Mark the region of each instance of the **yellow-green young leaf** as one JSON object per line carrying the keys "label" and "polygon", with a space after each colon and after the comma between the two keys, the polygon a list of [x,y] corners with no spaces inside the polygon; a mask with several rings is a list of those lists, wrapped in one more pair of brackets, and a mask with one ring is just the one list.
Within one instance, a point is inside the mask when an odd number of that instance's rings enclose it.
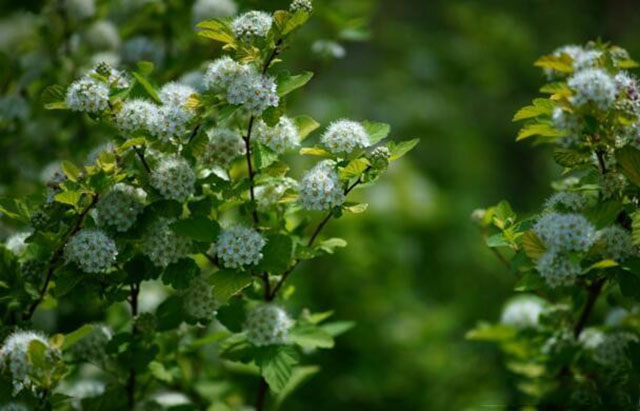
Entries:
{"label": "yellow-green young leaf", "polygon": [[639,63],[631,59],[626,59],[617,63],[618,67],[625,69],[629,69],[636,68],[640,67]]}
{"label": "yellow-green young leaf", "polygon": [[212,39],[221,42],[230,47],[235,48],[236,46],[236,41],[231,30],[230,23],[230,19],[224,18],[226,19],[218,19],[199,22],[196,27],[203,30],[198,32],[198,35],[203,37]]}
{"label": "yellow-green young leaf", "polygon": [[368,135],[370,144],[375,144],[387,137],[389,134],[391,129],[389,124],[377,122],[364,121],[362,124],[366,131]]}
{"label": "yellow-green young leaf", "polygon": [[70,348],[83,338],[91,333],[94,327],[90,324],[86,324],[81,327],[70,333],[64,336],[64,341],[61,348],[63,351]]}
{"label": "yellow-green young leaf", "polygon": [[284,389],[292,375],[292,367],[298,363],[298,355],[293,347],[281,345],[263,347],[257,351],[256,362],[260,368],[261,373],[264,378],[273,392],[278,393]]}
{"label": "yellow-green young leaf", "polygon": [[573,167],[584,163],[590,160],[590,156],[584,154],[575,150],[569,149],[558,148],[554,150],[553,155],[554,160],[560,165],[564,167]]}
{"label": "yellow-green young leaf", "polygon": [[519,131],[516,141],[519,141],[528,138],[532,136],[538,135],[546,137],[562,137],[566,135],[565,131],[561,131],[554,128],[549,124],[543,123],[533,123],[525,126]]}
{"label": "yellow-green young leaf", "polygon": [[82,196],[82,193],[75,191],[65,191],[54,196],[55,201],[66,204],[76,207]]}
{"label": "yellow-green young leaf", "polygon": [[282,97],[303,86],[310,81],[313,76],[312,72],[307,71],[297,75],[291,75],[287,73],[281,76],[277,80],[277,90],[278,96]]}
{"label": "yellow-green young leaf", "polygon": [[467,332],[465,338],[471,340],[494,341],[505,341],[511,339],[516,336],[517,332],[514,328],[502,324],[493,325],[485,322],[481,322],[473,329]]}
{"label": "yellow-green young leaf", "polygon": [[82,172],[79,168],[72,163],[68,161],[63,161],[61,165],[61,167],[64,173],[69,180],[73,182],[77,182]]}
{"label": "yellow-green young leaf", "polygon": [[519,362],[510,362],[506,365],[508,369],[517,374],[525,376],[529,378],[536,378],[540,377],[545,374],[546,369],[543,365],[530,362],[531,363]]}
{"label": "yellow-green young leaf", "polygon": [[633,244],[637,246],[640,245],[640,212],[637,212],[632,215],[632,238]]}
{"label": "yellow-green young leaf", "polygon": [[391,155],[389,161],[395,161],[399,159],[405,155],[413,149],[419,143],[419,139],[411,139],[413,140],[408,140],[397,143],[393,142],[389,143],[388,147],[390,151]]}
{"label": "yellow-green young leaf", "polygon": [[546,251],[546,247],[540,239],[534,232],[530,230],[524,233],[521,238],[522,240],[522,245],[528,257],[534,260],[540,259]]}
{"label": "yellow-green young leaf", "polygon": [[305,115],[301,115],[293,118],[294,125],[295,124],[298,131],[299,140],[304,141],[309,134],[318,128],[321,125],[309,116]]}
{"label": "yellow-green young leaf", "polygon": [[551,69],[559,72],[566,73],[573,73],[572,59],[568,55],[564,54],[558,55],[549,54],[538,59],[534,64],[535,66],[545,68]]}
{"label": "yellow-green young leaf", "polygon": [[340,178],[344,180],[350,180],[348,179],[359,177],[370,165],[369,161],[365,158],[359,158],[353,160],[346,166],[340,170]]}
{"label": "yellow-green young leaf", "polygon": [[64,101],[59,101],[61,102],[57,102],[49,103],[45,104],[45,109],[50,110],[64,110],[69,109]]}
{"label": "yellow-green young leaf", "polygon": [[640,186],[640,151],[630,146],[626,146],[616,152],[616,158],[618,162],[622,167],[622,170],[626,177],[636,185]]}
{"label": "yellow-green young leaf", "polygon": [[138,71],[141,75],[142,75],[146,77],[147,76],[152,72],[154,68],[154,64],[152,62],[148,61],[140,61],[137,63]]}
{"label": "yellow-green young leaf", "polygon": [[540,92],[553,95],[562,94],[570,95],[571,92],[568,86],[563,82],[553,82],[545,85],[540,89]]}
{"label": "yellow-green young leaf", "polygon": [[152,376],[159,380],[170,384],[173,380],[173,375],[168,371],[167,371],[162,363],[155,361],[149,362],[148,368]]}
{"label": "yellow-green young leaf", "polygon": [[309,17],[309,15],[306,11],[302,10],[298,10],[287,20],[281,32],[283,36],[290,33],[304,24],[305,24]]}
{"label": "yellow-green young leaf", "polygon": [[356,214],[362,213],[366,211],[368,207],[368,203],[356,203],[358,204],[347,205],[343,205],[343,209],[351,213]]}
{"label": "yellow-green young leaf", "polygon": [[309,147],[307,148],[301,148],[299,152],[300,155],[321,156],[320,157],[332,158],[332,155],[324,149],[319,147]]}
{"label": "yellow-green young leaf", "polygon": [[323,241],[319,243],[317,247],[322,250],[332,255],[334,251],[337,247],[343,248],[347,246],[347,241],[343,239],[339,238],[331,238]]}
{"label": "yellow-green young leaf", "polygon": [[530,118],[536,117],[540,115],[550,115],[555,107],[555,104],[552,100],[539,98],[534,100],[532,105],[521,108],[513,117],[512,121],[517,121]]}
{"label": "yellow-green young leaf", "polygon": [[317,327],[314,325],[302,325],[290,330],[289,337],[292,342],[306,349],[323,348],[333,348],[334,344],[334,341],[332,336],[321,328]]}
{"label": "yellow-green young leaf", "polygon": [[27,355],[28,361],[34,368],[39,369],[44,369],[48,366],[47,357],[47,346],[42,342],[38,340],[34,339],[29,344],[27,350]]}
{"label": "yellow-green young leaf", "polygon": [[584,274],[589,272],[593,270],[600,270],[604,269],[618,266],[618,264],[616,261],[609,259],[605,259],[593,264],[581,272]]}
{"label": "yellow-green young leaf", "polygon": [[126,150],[132,147],[137,146],[145,146],[146,144],[146,139],[143,137],[138,137],[140,138],[136,138],[128,140],[116,149],[116,151],[120,154],[124,153]]}

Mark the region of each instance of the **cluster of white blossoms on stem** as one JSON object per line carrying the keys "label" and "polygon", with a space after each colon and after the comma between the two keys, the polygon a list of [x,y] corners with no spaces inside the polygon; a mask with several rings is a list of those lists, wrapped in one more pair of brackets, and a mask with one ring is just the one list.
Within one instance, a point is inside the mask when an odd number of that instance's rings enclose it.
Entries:
{"label": "cluster of white blossoms on stem", "polygon": [[166,267],[184,257],[189,253],[191,246],[191,241],[184,237],[179,236],[170,228],[170,224],[174,222],[174,219],[162,218],[152,224],[146,234],[142,244],[142,252],[147,255],[154,264],[159,267]]}
{"label": "cluster of white blossoms on stem", "polygon": [[311,0],[293,0],[290,5],[289,9],[293,12],[300,11],[298,10],[303,10],[307,12],[307,13],[311,13],[313,9],[312,2]]}
{"label": "cluster of white blossoms on stem", "polygon": [[125,102],[116,116],[116,122],[119,128],[123,131],[129,133],[137,131],[149,129],[153,117],[157,115],[157,107],[152,103],[142,99],[133,99]]}
{"label": "cluster of white blossoms on stem", "polygon": [[598,239],[603,245],[602,254],[604,258],[611,259],[617,261],[622,261],[636,253],[632,240],[631,235],[628,231],[617,225],[613,225],[601,229],[597,234]]}
{"label": "cluster of white blossoms on stem", "polygon": [[553,213],[544,214],[536,223],[533,228],[535,232],[545,245],[549,249],[560,251],[570,251],[585,252],[595,242],[595,228],[590,224],[586,218],[578,214],[562,214],[553,212]]}
{"label": "cluster of white blossoms on stem", "polygon": [[163,103],[169,105],[182,106],[186,108],[186,103],[188,98],[193,95],[198,93],[195,89],[189,86],[176,82],[169,82],[162,86],[158,94]]}
{"label": "cluster of white blossoms on stem", "polygon": [[123,89],[129,87],[130,83],[130,79],[126,73],[122,71],[116,69],[112,67],[108,64],[104,62],[98,62],[89,73],[87,77],[94,78],[90,75],[99,75],[106,79],[106,83],[109,87],[113,87],[119,89]]}
{"label": "cluster of white blossoms on stem", "polygon": [[31,369],[28,359],[28,353],[29,345],[34,341],[38,341],[46,346],[46,356],[55,356],[59,355],[58,350],[53,347],[45,336],[37,332],[31,331],[16,331],[7,338],[0,349],[0,368],[8,367],[11,374],[14,385],[18,391],[24,387],[28,387],[31,383],[29,376]]}
{"label": "cluster of white blossoms on stem", "polygon": [[107,85],[90,77],[83,77],[71,84],[66,92],[65,103],[70,110],[83,112],[96,113],[103,111],[108,107],[109,99],[109,89]]}
{"label": "cluster of white blossoms on stem", "polygon": [[237,132],[233,130],[225,128],[215,128],[207,131],[208,138],[208,142],[201,159],[204,164],[211,166],[218,166],[224,168],[228,168],[232,161],[238,157],[245,154],[246,148],[241,135]]}
{"label": "cluster of white blossoms on stem", "polygon": [[240,76],[253,70],[251,66],[238,63],[228,56],[223,56],[209,64],[203,78],[203,85],[206,90],[210,90],[216,92],[222,92],[226,93],[231,84]]}
{"label": "cluster of white blossoms on stem", "polygon": [[184,309],[187,314],[198,319],[211,319],[215,314],[218,305],[213,296],[213,288],[207,281],[203,275],[199,275],[191,280],[188,288],[185,293],[183,298],[184,304]]}
{"label": "cluster of white blossoms on stem", "polygon": [[257,122],[255,131],[257,140],[276,152],[281,154],[288,150],[300,146],[297,128],[291,119],[285,116],[281,116],[277,124],[272,127],[269,126],[261,119]]}
{"label": "cluster of white blossoms on stem", "polygon": [[158,190],[163,197],[167,199],[171,199],[181,201],[192,195],[195,189],[194,185],[196,178],[195,174],[188,162],[181,157],[175,156],[167,156],[160,160],[160,161],[151,173],[150,182],[153,187]]}
{"label": "cluster of white blossoms on stem", "polygon": [[170,104],[159,106],[149,119],[149,124],[148,128],[151,135],[159,139],[164,142],[168,142],[173,138],[179,138],[183,136],[187,133],[189,124],[193,117],[192,113],[180,106]]}
{"label": "cluster of white blossoms on stem", "polygon": [[322,144],[335,154],[344,153],[350,153],[357,148],[363,148],[368,147],[370,143],[368,135],[364,127],[358,122],[343,119],[331,123],[321,138]]}
{"label": "cluster of white blossoms on stem", "polygon": [[106,346],[113,336],[113,332],[108,326],[101,324],[94,324],[90,333],[75,343],[72,348],[73,355],[77,361],[82,361],[97,364],[103,363],[107,358]]}
{"label": "cluster of white blossoms on stem", "polygon": [[123,183],[117,183],[100,201],[97,206],[98,218],[101,224],[115,227],[117,231],[124,232],[128,230],[135,222],[139,214],[143,211],[146,194],[143,190]]}
{"label": "cluster of white blossoms on stem", "polygon": [[337,173],[335,169],[335,162],[331,160],[323,160],[306,173],[299,186],[299,197],[298,201],[303,208],[309,210],[327,210],[340,205],[344,202],[345,198],[344,192]]}
{"label": "cluster of white blossoms on stem", "polygon": [[232,23],[232,30],[235,37],[244,41],[250,41],[256,37],[265,37],[269,31],[273,22],[273,18],[269,13],[261,11],[249,11],[235,18]]}
{"label": "cluster of white blossoms on stem", "polygon": [[218,255],[222,262],[222,265],[227,268],[237,268],[246,265],[256,265],[263,258],[262,250],[266,243],[266,241],[259,232],[251,228],[240,226],[234,226],[222,231],[216,244],[216,250]]}
{"label": "cluster of white blossoms on stem", "polygon": [[572,211],[579,211],[583,209],[587,206],[587,199],[583,196],[576,192],[571,192],[563,191],[554,194],[545,202],[544,207],[547,208],[563,208]]}
{"label": "cluster of white blossoms on stem", "polygon": [[544,310],[545,308],[543,300],[533,295],[524,295],[512,299],[507,303],[503,310],[501,317],[501,323],[520,329],[537,327],[540,315]]}
{"label": "cluster of white blossoms on stem", "polygon": [[192,7],[193,23],[197,23],[201,21],[217,18],[228,17],[235,15],[237,11],[237,4],[232,0],[197,0]]}
{"label": "cluster of white blossoms on stem", "polygon": [[249,312],[245,325],[245,329],[248,341],[255,346],[264,346],[287,343],[289,330],[294,323],[283,308],[271,303],[266,303],[257,306]]}
{"label": "cluster of white blossoms on stem", "polygon": [[542,277],[550,287],[565,286],[572,285],[576,277],[582,270],[579,262],[572,256],[566,253],[555,250],[547,250],[537,262],[536,267]]}
{"label": "cluster of white blossoms on stem", "polygon": [[17,232],[13,234],[6,240],[5,244],[5,248],[13,253],[13,254],[18,255],[22,254],[26,249],[28,245],[25,240],[31,235],[31,232],[25,231],[27,232]]}
{"label": "cluster of white blossoms on stem", "polygon": [[576,72],[566,83],[574,92],[570,99],[571,103],[578,107],[584,106],[588,103],[593,103],[601,110],[606,110],[615,102],[617,94],[616,85],[612,78],[608,73],[600,69],[590,68]]}
{"label": "cluster of white blossoms on stem", "polygon": [[65,257],[68,262],[74,263],[83,271],[87,273],[100,273],[105,271],[112,266],[116,259],[118,253],[115,242],[102,231],[95,229],[83,229],[73,235],[65,247]]}
{"label": "cluster of white blossoms on stem", "polygon": [[261,74],[253,70],[251,70],[236,77],[227,90],[227,100],[230,104],[237,105],[242,105],[245,110],[253,115],[261,115],[263,111],[270,107],[276,107],[279,103],[279,97],[277,93],[277,86],[273,77]]}
{"label": "cluster of white blossoms on stem", "polygon": [[269,183],[256,187],[255,192],[258,208],[263,210],[278,203],[283,197],[287,190],[298,188],[298,182],[292,178],[284,177],[284,178],[268,182]]}

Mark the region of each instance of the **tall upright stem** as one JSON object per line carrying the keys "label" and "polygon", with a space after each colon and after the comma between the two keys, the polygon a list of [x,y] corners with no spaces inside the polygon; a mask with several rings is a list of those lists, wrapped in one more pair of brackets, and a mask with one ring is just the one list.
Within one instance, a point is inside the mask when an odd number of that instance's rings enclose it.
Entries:
{"label": "tall upright stem", "polygon": [[[132,322],[132,338],[135,339],[138,331],[135,322],[135,318],[138,314],[138,297],[140,289],[140,283],[132,283],[130,292],[129,303],[131,308]],[[132,366],[129,371],[129,375],[125,389],[126,388],[129,410],[134,410],[136,403],[135,397],[137,373],[134,366]]]}

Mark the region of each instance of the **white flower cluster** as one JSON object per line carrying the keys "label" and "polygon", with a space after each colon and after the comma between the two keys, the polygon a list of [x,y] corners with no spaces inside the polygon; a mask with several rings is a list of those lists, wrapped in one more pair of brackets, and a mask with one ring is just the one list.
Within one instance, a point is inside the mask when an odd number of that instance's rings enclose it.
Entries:
{"label": "white flower cluster", "polygon": [[163,197],[167,199],[171,199],[180,201],[185,199],[193,193],[195,189],[194,185],[196,178],[195,174],[188,162],[181,157],[175,156],[167,156],[162,159],[151,173],[150,182],[153,187],[158,190]]}
{"label": "white flower cluster", "polygon": [[209,64],[203,79],[203,85],[206,90],[210,90],[216,92],[222,92],[226,93],[231,84],[240,76],[252,70],[251,66],[238,63],[228,56],[223,56]]}
{"label": "white flower cluster", "polygon": [[110,21],[106,20],[99,20],[92,24],[87,30],[84,37],[89,46],[95,49],[103,50],[104,49],[117,49],[120,44],[120,39],[116,25]]}
{"label": "white flower cluster", "polygon": [[615,82],[608,73],[600,69],[590,68],[576,72],[567,82],[568,86],[574,91],[574,95],[570,99],[571,103],[578,107],[591,103],[595,104],[600,110],[606,110],[615,102],[617,93]]}
{"label": "white flower cluster", "polygon": [[577,214],[562,214],[553,212],[544,215],[538,220],[533,229],[549,250],[583,252],[588,250],[595,240],[595,228],[589,223],[585,217]]}
{"label": "white flower cluster", "polygon": [[65,257],[68,262],[73,262],[83,271],[87,273],[98,273],[103,272],[110,268],[115,261],[118,253],[115,242],[100,230],[94,229],[82,229],[71,238],[65,247]]}
{"label": "white flower cluster", "polygon": [[235,37],[244,41],[250,41],[255,37],[265,37],[269,31],[273,22],[272,16],[268,13],[261,11],[249,11],[235,18],[232,23],[232,30]]}
{"label": "white flower cluster", "polygon": [[229,268],[237,268],[246,265],[256,265],[263,257],[262,250],[266,243],[261,234],[254,229],[242,226],[234,226],[230,228],[223,230],[219,237],[216,247],[217,254],[221,260],[224,267]]}
{"label": "white flower cluster", "polygon": [[303,208],[309,210],[327,210],[340,205],[344,202],[345,196],[337,173],[335,169],[335,162],[331,160],[323,160],[306,173],[299,186],[299,197],[298,201]]}
{"label": "white flower cluster", "polygon": [[11,374],[14,385],[19,392],[23,387],[27,387],[32,383],[28,374],[32,371],[28,360],[28,351],[30,343],[34,341],[38,341],[47,347],[46,355],[56,356],[60,353],[51,345],[45,336],[37,332],[31,331],[16,331],[7,338],[0,349],[0,368],[8,367]]}
{"label": "white flower cluster", "polygon": [[147,255],[154,264],[159,267],[166,267],[184,257],[189,253],[191,246],[191,242],[189,239],[179,236],[172,231],[169,225],[176,220],[165,218],[159,218],[149,229],[143,241],[142,248],[144,254]]}
{"label": "white flower cluster", "polygon": [[191,280],[183,299],[184,303],[184,309],[187,314],[198,319],[212,319],[215,314],[218,305],[213,296],[213,289],[204,276],[200,275]]}
{"label": "white flower cluster", "polygon": [[274,304],[266,303],[258,306],[249,312],[245,326],[248,341],[255,346],[264,346],[287,343],[289,330],[294,323],[289,317],[285,310]]}
{"label": "white flower cluster", "polygon": [[258,141],[270,148],[276,152],[281,154],[288,150],[299,146],[299,140],[297,128],[291,119],[285,116],[281,116],[276,126],[270,127],[261,119],[256,123],[256,137]]}
{"label": "white flower cluster", "polygon": [[301,10],[308,12],[306,13],[311,13],[313,9],[312,2],[311,0],[293,0],[291,3],[289,8],[291,12],[295,12]]}
{"label": "white flower cluster", "polygon": [[597,328],[592,327],[588,327],[583,330],[580,334],[578,340],[579,344],[586,349],[593,350],[604,341],[605,334]]}
{"label": "white flower cluster", "polygon": [[201,159],[204,164],[211,166],[218,166],[224,168],[228,168],[232,161],[238,157],[246,153],[245,145],[241,135],[235,131],[225,128],[216,128],[207,131],[208,139],[207,145]]}
{"label": "white flower cluster", "polygon": [[124,72],[116,69],[112,67],[108,64],[104,62],[98,62],[87,74],[89,75],[87,77],[92,79],[94,78],[89,76],[92,74],[100,75],[106,79],[106,83],[109,87],[113,87],[119,89],[123,89],[129,87],[130,83],[130,79],[128,75]]}
{"label": "white flower cluster", "polygon": [[298,188],[298,182],[292,178],[284,177],[284,178],[272,181],[266,184],[256,187],[255,192],[258,208],[263,210],[278,203],[282,198],[287,190]]}
{"label": "white flower cluster", "polygon": [[536,262],[536,268],[539,272],[541,276],[550,287],[554,288],[560,286],[567,286],[573,284],[575,278],[582,270],[579,262],[566,253],[554,250],[549,250]]}
{"label": "white flower cluster", "polygon": [[195,89],[189,86],[176,82],[169,82],[162,86],[158,94],[164,105],[168,105],[183,106],[186,110],[186,103],[188,98],[193,95],[198,93]]}
{"label": "white flower cluster", "polygon": [[97,205],[98,219],[101,224],[107,225],[115,227],[117,231],[124,232],[128,230],[135,222],[139,214],[143,211],[146,194],[143,190],[123,183],[117,183],[102,199]]}
{"label": "white flower cluster", "polygon": [[597,234],[598,239],[604,246],[602,252],[603,258],[611,259],[620,262],[637,253],[633,245],[630,233],[628,231],[617,225],[613,225],[602,229]]}
{"label": "white flower cluster", "polygon": [[164,142],[168,142],[173,138],[179,138],[187,134],[189,122],[194,118],[192,112],[183,108],[183,107],[171,104],[165,104],[157,108],[149,120],[149,130],[150,134]]}
{"label": "white flower cluster", "polygon": [[196,0],[192,9],[192,22],[195,24],[201,21],[232,16],[237,13],[237,4],[232,0]]}
{"label": "white flower cluster", "polygon": [[123,62],[131,64],[135,64],[139,61],[151,61],[157,66],[161,64],[164,58],[165,50],[162,43],[143,36],[138,36],[130,39],[124,43],[121,49],[121,54]]}
{"label": "white flower cluster", "polygon": [[6,240],[5,244],[5,248],[11,252],[16,255],[20,255],[26,251],[27,245],[26,240],[31,234],[31,232],[17,232],[13,234]]}
{"label": "white flower cluster", "polygon": [[543,300],[533,295],[524,295],[512,299],[507,303],[503,310],[501,317],[501,323],[520,329],[533,328],[538,325],[539,317],[545,308]]}
{"label": "white flower cluster", "polygon": [[103,111],[108,107],[109,97],[109,89],[106,84],[89,77],[83,77],[70,85],[66,93],[65,100],[66,106],[73,111],[80,111],[93,113],[97,113]]}
{"label": "white flower cluster", "polygon": [[589,50],[581,49],[578,53],[573,56],[573,67],[575,72],[595,67],[597,65],[598,61],[602,55],[602,52],[598,50]]}
{"label": "white flower cluster", "polygon": [[554,194],[545,202],[544,207],[547,208],[563,208],[572,211],[579,211],[583,209],[587,206],[587,199],[583,196],[576,192],[571,192],[563,191]]}
{"label": "white flower cluster", "polygon": [[276,107],[279,103],[279,97],[277,93],[277,86],[273,77],[261,74],[253,70],[251,70],[236,77],[227,90],[227,100],[230,104],[237,105],[242,105],[244,109],[253,115],[261,115],[263,111],[270,107]]}
{"label": "white flower cluster", "polygon": [[364,127],[358,122],[343,119],[331,123],[321,138],[322,144],[335,154],[344,153],[350,153],[357,148],[364,148],[369,146],[369,137]]}
{"label": "white flower cluster", "polygon": [[133,99],[127,101],[123,104],[121,109],[116,116],[116,122],[119,128],[123,131],[129,133],[137,131],[149,129],[152,122],[151,120],[157,115],[157,106],[143,99]]}
{"label": "white flower cluster", "polygon": [[101,324],[94,324],[90,333],[75,343],[72,348],[72,353],[77,361],[88,362],[95,364],[102,364],[107,358],[106,347],[113,335],[112,331],[108,326]]}

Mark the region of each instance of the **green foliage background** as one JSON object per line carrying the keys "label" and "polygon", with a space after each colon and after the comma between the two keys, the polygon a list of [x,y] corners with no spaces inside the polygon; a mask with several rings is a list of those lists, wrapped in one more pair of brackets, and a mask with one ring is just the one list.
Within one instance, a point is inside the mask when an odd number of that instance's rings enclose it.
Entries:
{"label": "green foliage background", "polygon": [[[290,280],[297,292],[293,302],[320,311],[332,306],[336,319],[357,320],[357,326],[340,339],[334,350],[316,354],[323,369],[286,404],[290,410],[345,410],[423,409],[428,410],[474,409],[486,405],[506,405],[516,396],[512,378],[503,368],[497,347],[464,340],[464,335],[479,319],[496,319],[514,281],[483,244],[469,217],[472,209],[508,198],[517,210],[530,210],[551,192],[548,182],[556,171],[547,152],[514,142],[517,126],[509,122],[516,109],[528,103],[542,81],[532,61],[563,43],[580,43],[599,37],[627,48],[632,56],[640,55],[640,12],[632,1],[563,1],[539,0],[497,1],[405,0],[396,2],[371,0],[315,0],[326,14],[337,8],[345,15],[367,19],[369,40],[345,42],[346,58],[329,61],[310,58],[308,45],[331,24],[316,24],[297,41],[304,46],[291,50],[292,70],[311,69],[317,74],[304,93],[297,95],[300,112],[310,112],[322,123],[345,113],[356,119],[373,118],[392,124],[396,136],[421,138],[421,143],[405,162],[396,163],[384,180],[366,194],[370,207],[366,214],[344,217],[327,232],[347,239],[349,247],[301,268]],[[74,144],[76,137],[51,133],[41,144],[31,166],[36,170],[54,158],[81,159],[99,139]],[[17,176],[5,165],[0,180],[8,192],[30,193],[29,183],[17,184]],[[9,133],[1,132],[0,149],[6,163],[22,146]],[[16,8],[41,9],[39,1],[1,3],[0,16]],[[245,8],[275,8],[275,2],[248,1]],[[68,331],[76,328],[74,316],[66,314]],[[362,37],[363,31],[346,37]]]}

